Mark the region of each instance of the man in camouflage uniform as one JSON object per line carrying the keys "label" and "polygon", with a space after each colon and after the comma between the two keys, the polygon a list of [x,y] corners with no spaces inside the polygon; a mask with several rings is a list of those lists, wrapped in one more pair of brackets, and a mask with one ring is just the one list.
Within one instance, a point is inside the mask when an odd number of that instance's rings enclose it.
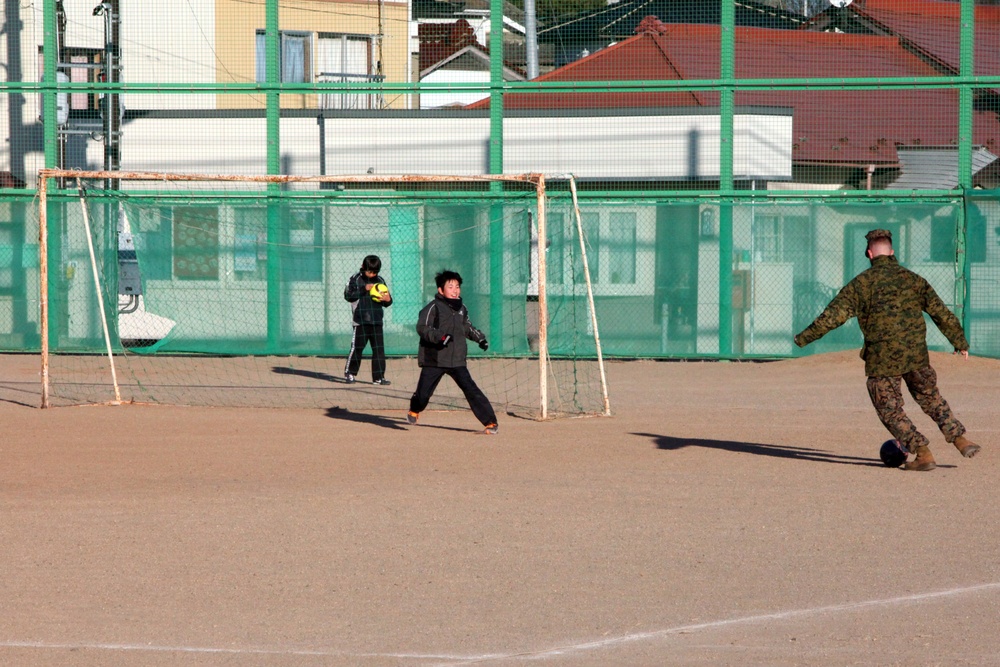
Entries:
{"label": "man in camouflage uniform", "polygon": [[905,470],[933,470],[936,464],[928,446],[928,439],[917,430],[904,411],[901,390],[902,380],[923,411],[935,421],[948,442],[952,442],[964,457],[972,458],[981,448],[965,437],[966,429],[954,415],[938,389],[936,372],[929,363],[923,312],[927,312],[958,353],[967,359],[969,346],[960,322],[944,303],[925,279],[900,265],[894,255],[891,232],[877,228],[868,233],[866,254],[872,266],[854,278],[841,290],[814,322],[794,338],[796,346],[803,347],[843,324],[852,317],[857,317],[865,341],[860,355],[864,360],[869,395],[882,423],[916,457],[904,465]]}

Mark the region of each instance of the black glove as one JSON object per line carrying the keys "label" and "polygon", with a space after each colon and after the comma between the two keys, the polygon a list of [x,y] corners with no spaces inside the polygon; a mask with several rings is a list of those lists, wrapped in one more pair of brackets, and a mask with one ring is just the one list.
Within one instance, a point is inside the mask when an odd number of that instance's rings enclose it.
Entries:
{"label": "black glove", "polygon": [[487,340],[483,338],[478,344],[481,350],[485,351],[488,349],[489,345]]}
{"label": "black glove", "polygon": [[442,347],[446,347],[451,341],[452,340],[452,336],[448,334],[446,334],[441,338],[440,343]]}

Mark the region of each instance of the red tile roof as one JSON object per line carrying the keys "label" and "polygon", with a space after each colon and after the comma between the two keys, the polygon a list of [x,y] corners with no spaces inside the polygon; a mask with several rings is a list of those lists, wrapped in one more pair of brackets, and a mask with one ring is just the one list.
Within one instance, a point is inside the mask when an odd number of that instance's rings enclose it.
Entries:
{"label": "red tile roof", "polygon": [[[902,38],[951,68],[957,73],[960,65],[960,5],[956,2],[943,2],[936,0],[868,0],[851,5],[851,10],[857,14],[877,23],[887,31]],[[976,6],[975,11],[975,56],[974,75],[1000,75],[1000,6]]]}
{"label": "red tile roof", "polygon": [[[870,91],[814,90],[737,91],[735,104],[793,108],[793,162],[800,164],[876,165],[893,166],[899,164],[894,145],[955,145],[958,133],[958,92],[944,89],[905,90],[887,89]],[[897,38],[737,27],[735,35],[735,73],[738,78],[851,77],[922,77],[939,75],[931,66],[902,47]],[[719,25],[661,24],[662,34],[640,34],[538,78],[539,81],[706,80],[719,78]],[[527,109],[689,106],[718,107],[719,99],[717,92],[698,92],[510,94],[505,97],[505,109]],[[995,152],[1000,150],[1000,124],[993,114],[976,112],[974,141]],[[471,106],[475,108],[488,107],[488,99]]]}

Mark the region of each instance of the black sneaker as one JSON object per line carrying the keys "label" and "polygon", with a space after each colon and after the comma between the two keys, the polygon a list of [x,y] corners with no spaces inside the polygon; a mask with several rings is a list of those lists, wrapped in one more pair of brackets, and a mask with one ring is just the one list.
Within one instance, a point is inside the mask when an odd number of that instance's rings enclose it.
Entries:
{"label": "black sneaker", "polygon": [[348,383],[354,383],[356,380],[355,376],[349,373],[345,373],[345,381]]}
{"label": "black sneaker", "polygon": [[374,379],[373,384],[378,385],[391,385],[391,383],[388,379],[384,378],[380,378],[382,379],[375,380]]}

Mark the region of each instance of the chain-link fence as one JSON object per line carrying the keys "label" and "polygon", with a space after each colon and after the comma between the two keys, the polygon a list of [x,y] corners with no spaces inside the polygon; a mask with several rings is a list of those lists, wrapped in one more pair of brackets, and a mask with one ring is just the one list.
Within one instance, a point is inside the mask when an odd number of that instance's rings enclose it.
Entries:
{"label": "chain-link fence", "polygon": [[[460,3],[442,15],[440,2],[216,1],[192,3],[110,0],[92,5],[43,0],[6,3],[1,43],[7,76],[0,86],[0,188],[0,348],[19,353],[39,350],[36,178],[41,167],[246,175],[574,173],[604,353],[624,357],[772,358],[800,354],[791,340],[855,274],[867,267],[862,237],[875,226],[892,230],[901,263],[923,274],[965,323],[974,353],[1000,356],[998,161],[1000,142],[1000,16],[995,7],[930,0],[859,0],[844,7],[774,2],[644,3],[544,10],[529,22],[520,5]],[[331,306],[341,281],[366,253],[385,253],[414,298],[397,305],[387,343],[390,354],[411,354],[404,333],[439,264],[458,266],[473,287],[469,296],[494,326],[514,327],[502,350],[513,356],[531,353],[531,273],[544,246],[553,330],[578,333],[579,340],[552,338],[552,354],[593,354],[582,290],[575,217],[565,184],[551,184],[547,239],[533,237],[535,206],[516,188],[493,189],[490,200],[411,186],[403,199],[373,206],[356,186],[268,191],[268,209],[223,197],[214,203],[181,192],[148,207],[114,180],[89,184],[101,260],[118,280],[120,210],[133,226],[143,282],[170,289],[156,297],[167,318],[194,326],[169,299],[192,298],[198,353],[323,353],[342,346],[344,312]],[[86,272],[76,227],[56,223],[50,230],[54,332],[62,350],[88,350],[94,322],[81,316]],[[217,343],[212,329],[255,307],[282,319],[283,334],[262,348]],[[807,348],[809,353],[858,347],[861,335],[853,322]],[[74,183],[52,183],[53,221],[79,206]],[[260,241],[268,210],[281,210],[288,236]],[[179,331],[145,351],[188,352]],[[525,289],[512,298],[499,284],[520,270]],[[368,216],[385,226],[375,235],[348,233]],[[518,315],[500,314],[508,297],[518,300]],[[931,326],[930,345],[945,350],[947,343]],[[281,269],[269,268],[268,252],[282,252]],[[302,312],[327,314],[310,324]]]}

